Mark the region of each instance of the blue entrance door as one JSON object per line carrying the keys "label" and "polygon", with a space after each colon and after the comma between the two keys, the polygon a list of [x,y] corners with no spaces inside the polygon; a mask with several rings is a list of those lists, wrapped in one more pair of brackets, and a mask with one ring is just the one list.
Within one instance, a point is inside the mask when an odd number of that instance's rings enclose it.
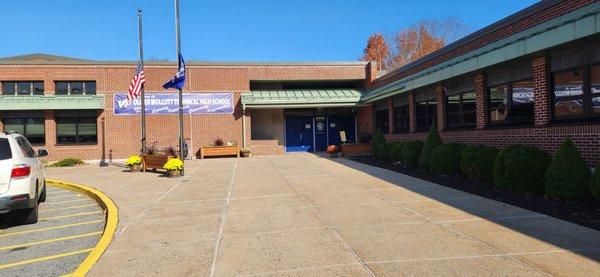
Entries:
{"label": "blue entrance door", "polygon": [[355,120],[354,116],[329,116],[328,119],[328,129],[329,145],[341,145],[340,131],[344,131],[346,135],[346,143],[356,143],[355,128]]}
{"label": "blue entrance door", "polygon": [[285,143],[287,152],[299,152],[314,151],[313,132],[313,117],[286,117],[286,139]]}

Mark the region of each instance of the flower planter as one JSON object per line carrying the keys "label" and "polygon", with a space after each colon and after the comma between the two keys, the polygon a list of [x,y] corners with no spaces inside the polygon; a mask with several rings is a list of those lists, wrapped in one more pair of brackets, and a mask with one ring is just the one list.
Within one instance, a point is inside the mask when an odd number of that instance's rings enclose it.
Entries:
{"label": "flower planter", "polygon": [[143,169],[142,168],[141,164],[134,164],[136,165],[131,165],[129,168],[131,173],[139,172]]}
{"label": "flower planter", "polygon": [[181,176],[181,171],[179,170],[168,170],[167,172],[167,176],[170,178],[179,177]]}

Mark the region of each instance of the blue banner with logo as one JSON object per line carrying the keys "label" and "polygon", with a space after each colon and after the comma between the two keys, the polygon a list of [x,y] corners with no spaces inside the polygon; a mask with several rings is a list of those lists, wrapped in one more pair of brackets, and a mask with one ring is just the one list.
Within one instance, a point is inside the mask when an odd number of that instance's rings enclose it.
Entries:
{"label": "blue banner with logo", "polygon": [[[234,110],[233,93],[183,93],[183,114],[232,114]],[[166,115],[178,113],[178,93],[145,93],[145,109],[147,115]],[[139,98],[132,101],[128,101],[126,93],[115,93],[113,99],[114,115],[137,115],[141,114],[141,99]]]}

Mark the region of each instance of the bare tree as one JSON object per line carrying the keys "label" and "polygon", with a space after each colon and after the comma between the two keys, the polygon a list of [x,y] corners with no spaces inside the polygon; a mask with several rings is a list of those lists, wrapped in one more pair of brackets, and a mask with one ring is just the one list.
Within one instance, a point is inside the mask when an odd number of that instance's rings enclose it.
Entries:
{"label": "bare tree", "polygon": [[364,50],[363,56],[360,60],[367,61],[377,61],[377,69],[381,70],[385,69],[385,62],[388,58],[390,54],[389,46],[382,33],[374,33],[368,38],[367,46]]}

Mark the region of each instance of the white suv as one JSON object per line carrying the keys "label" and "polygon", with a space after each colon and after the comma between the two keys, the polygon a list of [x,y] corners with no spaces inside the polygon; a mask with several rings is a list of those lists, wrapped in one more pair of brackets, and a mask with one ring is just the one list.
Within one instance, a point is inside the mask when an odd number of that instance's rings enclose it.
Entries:
{"label": "white suv", "polygon": [[49,155],[45,149],[39,149],[37,154],[24,136],[8,131],[0,134],[0,213],[4,213],[14,211],[21,223],[28,224],[36,223],[38,219],[38,204],[46,199],[45,170],[43,163],[37,158]]}

